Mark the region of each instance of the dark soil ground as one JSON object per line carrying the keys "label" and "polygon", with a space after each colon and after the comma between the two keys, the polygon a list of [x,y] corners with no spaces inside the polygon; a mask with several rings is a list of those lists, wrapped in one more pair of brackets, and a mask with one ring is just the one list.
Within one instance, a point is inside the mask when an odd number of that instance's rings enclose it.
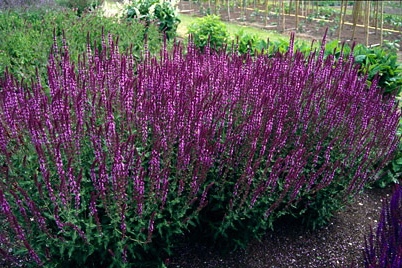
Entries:
{"label": "dark soil ground", "polygon": [[274,230],[267,233],[261,241],[254,241],[245,249],[224,255],[212,250],[206,244],[183,244],[176,250],[176,257],[169,259],[169,268],[179,267],[184,268],[262,268],[270,267],[277,268],[338,267],[363,267],[363,257],[364,239],[370,232],[370,226],[376,228],[382,206],[382,200],[389,197],[392,192],[392,186],[385,189],[370,189],[358,196],[353,204],[347,206],[344,210],[337,213],[329,225],[321,229],[313,231],[303,228],[299,223],[292,221],[278,223]]}

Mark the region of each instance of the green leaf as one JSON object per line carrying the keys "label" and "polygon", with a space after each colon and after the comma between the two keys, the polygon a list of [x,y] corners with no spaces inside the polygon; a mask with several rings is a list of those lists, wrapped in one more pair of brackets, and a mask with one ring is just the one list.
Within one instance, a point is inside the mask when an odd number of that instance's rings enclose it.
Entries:
{"label": "green leaf", "polygon": [[362,62],[366,59],[366,55],[357,55],[355,58],[355,62],[360,63],[364,63]]}
{"label": "green leaf", "polygon": [[397,163],[395,164],[402,165],[402,158],[397,159],[395,162]]}
{"label": "green leaf", "polygon": [[70,260],[72,255],[73,255],[74,247],[75,246],[71,245],[68,251],[68,256]]}

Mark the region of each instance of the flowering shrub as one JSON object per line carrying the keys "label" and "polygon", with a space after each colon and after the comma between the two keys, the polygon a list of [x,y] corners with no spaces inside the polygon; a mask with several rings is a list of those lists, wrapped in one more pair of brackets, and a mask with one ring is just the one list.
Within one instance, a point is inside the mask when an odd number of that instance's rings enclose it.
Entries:
{"label": "flowering shrub", "polygon": [[91,51],[89,44],[87,53],[74,64],[65,43],[60,52],[55,43],[48,65],[48,87],[34,82],[28,90],[7,73],[0,82],[0,163],[4,163],[0,177],[0,217],[4,222],[0,236],[0,254],[11,261],[18,255],[27,254],[35,264],[83,266],[87,267],[144,265],[153,260],[163,260],[179,237],[197,225],[203,231],[210,229],[215,238],[227,238],[241,244],[249,237],[257,237],[280,215],[291,213],[307,214],[311,210],[323,218],[346,198],[359,192],[363,186],[389,159],[397,144],[396,132],[399,116],[395,100],[382,98],[373,82],[369,89],[353,64],[353,57],[345,59],[341,55],[336,62],[332,56],[323,59],[323,47],[318,57],[312,54],[307,58],[292,50],[293,36],[289,51],[284,54],[278,53],[272,58],[263,55],[254,57],[210,51],[207,46],[201,54],[191,42],[185,55],[177,44],[170,53],[164,48],[158,58],[152,58],[147,51],[142,62],[135,64],[133,54],[119,54],[116,42],[103,40],[99,50]]}
{"label": "flowering shrub", "polygon": [[402,266],[402,188],[400,185],[396,184],[393,194],[389,203],[384,202],[383,208],[381,214],[376,233],[371,232],[367,239],[364,253],[364,259],[365,267],[370,268],[377,268],[384,267],[397,268]]}

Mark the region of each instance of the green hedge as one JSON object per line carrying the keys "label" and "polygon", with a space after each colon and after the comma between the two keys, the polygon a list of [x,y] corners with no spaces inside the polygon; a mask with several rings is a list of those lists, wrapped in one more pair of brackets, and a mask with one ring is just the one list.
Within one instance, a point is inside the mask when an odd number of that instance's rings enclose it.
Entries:
{"label": "green hedge", "polygon": [[36,69],[38,69],[42,78],[46,76],[46,67],[48,58],[53,40],[54,32],[58,38],[60,47],[62,45],[60,39],[64,32],[69,48],[71,57],[76,60],[80,54],[86,51],[87,47],[87,34],[90,33],[89,39],[90,44],[94,44],[94,40],[98,40],[104,30],[105,36],[110,33],[114,39],[118,37],[118,41],[119,49],[123,51],[131,49],[135,57],[139,58],[144,47],[145,33],[148,41],[148,47],[151,53],[159,52],[162,42],[162,37],[155,26],[151,25],[146,30],[143,24],[136,22],[120,22],[115,18],[108,18],[100,16],[95,13],[87,13],[79,18],[74,11],[69,9],[64,11],[50,10],[46,11],[42,10],[38,10],[26,12],[14,10],[10,11],[0,12],[0,56],[0,75],[3,75],[6,68],[18,79],[30,80],[35,77]]}

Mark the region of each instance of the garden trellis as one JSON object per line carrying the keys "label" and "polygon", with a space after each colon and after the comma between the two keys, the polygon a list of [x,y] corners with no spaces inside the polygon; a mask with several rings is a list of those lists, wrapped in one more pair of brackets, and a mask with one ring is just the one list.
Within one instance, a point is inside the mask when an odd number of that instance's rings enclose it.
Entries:
{"label": "garden trellis", "polygon": [[[226,11],[229,21],[233,19],[231,14],[236,10],[240,10],[243,20],[248,20],[247,16],[253,16],[257,14],[261,16],[263,24],[271,29],[276,29],[282,32],[289,30],[298,31],[301,19],[305,19],[312,18],[319,21],[325,21],[325,18],[315,17],[323,8],[328,7],[336,14],[335,18],[331,21],[337,29],[339,39],[340,34],[345,24],[353,25],[353,29],[349,38],[353,40],[357,28],[362,27],[365,29],[366,45],[369,45],[369,40],[370,30],[375,29],[375,34],[381,34],[382,38],[384,31],[392,31],[395,29],[383,29],[384,9],[384,1],[367,1],[353,0],[326,1],[294,0],[266,0],[262,1],[254,0],[221,0],[195,1],[189,0],[191,4],[190,8],[200,11],[205,14],[214,14],[219,15],[222,10]],[[289,24],[286,20],[286,16],[295,17],[295,23]],[[344,20],[347,14],[350,21]],[[402,2],[399,3],[402,8]],[[249,15],[251,13],[246,10],[254,12]]]}

